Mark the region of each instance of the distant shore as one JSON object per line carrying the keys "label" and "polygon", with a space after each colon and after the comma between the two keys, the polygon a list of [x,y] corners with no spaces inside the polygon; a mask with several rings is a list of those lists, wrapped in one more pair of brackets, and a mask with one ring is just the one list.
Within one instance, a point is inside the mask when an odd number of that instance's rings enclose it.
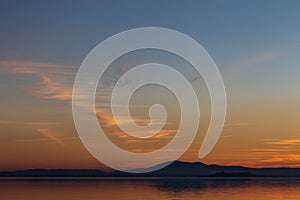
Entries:
{"label": "distant shore", "polygon": [[26,170],[8,171],[4,171],[0,172],[0,178],[19,178],[48,178],[95,178],[182,178],[186,177],[195,178],[242,178],[279,177],[295,178],[300,177],[300,168],[249,168],[241,166],[229,166],[211,165],[207,165],[203,163],[198,162],[192,163],[186,162],[176,161],[164,168],[159,170],[147,173],[128,173],[119,171],[107,172],[99,170],[93,169],[32,169]]}

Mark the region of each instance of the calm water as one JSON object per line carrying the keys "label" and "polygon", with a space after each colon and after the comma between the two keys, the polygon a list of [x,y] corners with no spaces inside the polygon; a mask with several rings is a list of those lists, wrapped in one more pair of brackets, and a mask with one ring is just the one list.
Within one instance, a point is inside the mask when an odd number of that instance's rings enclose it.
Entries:
{"label": "calm water", "polygon": [[259,200],[300,199],[300,179],[270,179],[266,180],[260,179],[225,179],[220,180],[206,179],[140,179],[136,180],[128,179],[100,179],[88,180],[76,179],[60,180],[56,179],[32,180],[13,180],[0,180],[0,200],[41,200],[56,200],[60,199],[67,200],[76,200],[80,199],[97,200],[103,199],[112,200],[132,200],[136,199],[149,200],[162,200],[169,199],[178,200],[183,199],[192,200],[196,199],[207,200],[215,200],[219,199],[230,200]]}

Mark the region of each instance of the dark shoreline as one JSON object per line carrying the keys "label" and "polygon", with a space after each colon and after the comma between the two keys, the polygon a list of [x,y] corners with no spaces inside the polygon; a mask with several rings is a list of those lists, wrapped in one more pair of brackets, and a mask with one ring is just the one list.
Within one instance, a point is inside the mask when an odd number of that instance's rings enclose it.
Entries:
{"label": "dark shoreline", "polygon": [[4,171],[0,172],[0,179],[7,178],[51,178],[55,177],[68,178],[80,177],[85,178],[189,178],[216,178],[214,179],[221,178],[264,178],[268,177],[273,178],[300,178],[300,168],[250,168],[239,166],[230,166],[208,165],[199,162],[195,163],[191,163],[178,161],[176,161],[164,168],[159,170],[146,173],[129,173],[117,171],[109,172],[93,169],[32,169],[26,170],[8,171]]}

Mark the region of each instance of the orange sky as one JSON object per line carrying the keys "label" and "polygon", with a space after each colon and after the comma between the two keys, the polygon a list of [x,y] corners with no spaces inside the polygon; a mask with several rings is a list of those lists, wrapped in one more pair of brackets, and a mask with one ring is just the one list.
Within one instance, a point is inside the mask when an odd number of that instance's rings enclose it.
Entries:
{"label": "orange sky", "polygon": [[[33,79],[33,84],[16,85],[3,96],[1,119],[1,152],[1,170],[32,168],[102,168],[102,164],[95,160],[87,151],[82,144],[74,127],[71,110],[71,96],[72,80],[76,67],[64,66],[54,63],[42,63],[14,61],[1,61],[1,72],[9,76],[17,82],[20,78],[24,80]],[[299,148],[300,144],[298,122],[300,110],[296,105],[297,99],[286,98],[281,96],[277,98],[267,97],[251,96],[246,92],[238,93],[229,87],[227,91],[228,99],[228,108],[226,122],[220,140],[210,154],[204,159],[200,160],[197,156],[204,135],[206,130],[210,114],[207,92],[202,91],[203,80],[199,79],[194,84],[199,86],[199,96],[201,96],[201,121],[198,135],[194,143],[180,159],[186,161],[200,161],[208,164],[239,165],[254,167],[300,166]],[[97,104],[97,110],[99,121],[111,140],[124,149],[136,152],[147,152],[167,144],[174,135],[178,126],[178,107],[170,94],[162,88],[144,88],[139,91],[132,101],[132,114],[138,124],[149,123],[144,115],[147,110],[147,106],[151,105],[151,100],[144,101],[140,96],[146,95],[150,92],[156,96],[153,101],[161,100],[163,105],[169,106],[169,114],[167,124],[161,132],[153,138],[145,140],[137,140],[127,136],[118,129],[105,103],[108,99],[105,92],[98,91]],[[230,78],[225,75],[225,84],[230,85]],[[144,103],[144,107],[133,107]],[[17,97],[11,100],[11,96]]]}
{"label": "orange sky", "polygon": [[96,104],[97,116],[101,125],[107,132],[107,136],[118,146],[130,151],[139,152],[148,152],[167,144],[177,131],[179,120],[179,108],[173,95],[166,90],[156,87],[144,87],[135,93],[131,102],[131,114],[136,123],[145,126],[148,122],[148,107],[154,103],[162,103],[168,112],[167,122],[163,130],[151,139],[137,140],[122,133],[115,124],[109,109],[109,93],[119,77],[132,66],[152,62],[160,63],[172,66],[184,74],[194,88],[200,104],[201,120],[197,137],[189,149],[180,159],[184,161],[197,161],[209,164],[238,165],[253,167],[300,167],[300,77],[300,25],[299,1],[284,3],[261,1],[207,1],[175,2],[171,4],[167,1],[118,1],[100,1],[68,4],[57,1],[37,2],[25,1],[4,1],[0,7],[0,166],[0,170],[9,170],[35,168],[103,168],[102,164],[91,156],[80,141],[74,125],[72,114],[72,89],[77,70],[88,53],[100,42],[111,36],[126,30],[138,27],[162,27],[169,28],[182,32],[201,44],[211,56],[217,65],[223,77],[227,95],[227,113],[225,125],[218,143],[206,158],[198,159],[198,153],[210,119],[210,103],[207,90],[201,77],[193,71],[186,61],[163,51],[154,51],[150,49],[127,54],[113,62],[97,90]]}

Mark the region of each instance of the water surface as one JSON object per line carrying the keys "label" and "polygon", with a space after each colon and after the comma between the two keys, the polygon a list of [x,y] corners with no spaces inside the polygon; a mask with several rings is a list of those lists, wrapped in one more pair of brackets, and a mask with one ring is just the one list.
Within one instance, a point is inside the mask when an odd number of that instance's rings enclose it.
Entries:
{"label": "water surface", "polygon": [[256,179],[214,179],[192,178],[145,179],[78,179],[50,179],[0,179],[0,200],[41,200],[39,199],[47,200],[59,199],[70,200],[77,200],[81,199],[96,200],[106,199],[111,200],[133,200],[137,199],[148,200],[178,200],[183,199],[192,200],[196,199],[207,200],[215,200],[219,199],[226,200],[266,200],[270,199],[274,200],[293,199],[300,199],[300,179],[271,179]]}

